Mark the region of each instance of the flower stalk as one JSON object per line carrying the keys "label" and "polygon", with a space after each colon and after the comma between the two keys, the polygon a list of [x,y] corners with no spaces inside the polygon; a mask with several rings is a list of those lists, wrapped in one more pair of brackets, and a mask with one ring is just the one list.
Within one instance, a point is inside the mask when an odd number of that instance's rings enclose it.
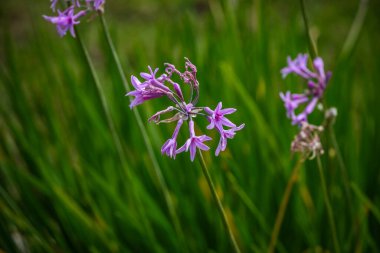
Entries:
{"label": "flower stalk", "polygon": [[[102,107],[104,111],[109,129],[110,129],[113,140],[119,157],[121,162],[122,168],[124,169],[128,168],[127,161],[124,156],[122,146],[113,121],[109,109],[108,104],[94,67],[89,55],[86,47],[81,39],[82,38],[75,27],[76,40],[84,56],[97,90],[98,95],[101,101]],[[151,226],[148,220],[142,217],[143,222],[142,223],[147,232],[148,237],[150,241],[154,241],[155,236]],[[136,200],[139,205],[138,206],[141,213],[144,213],[144,209],[142,207],[141,199],[135,195],[139,193],[134,193],[133,196]],[[133,176],[131,175],[131,171],[128,169],[126,171],[129,181],[134,184]]]}
{"label": "flower stalk", "polygon": [[311,56],[313,59],[317,57],[318,55],[316,44],[312,38],[309,27],[308,20],[306,13],[305,7],[304,0],[300,0],[301,10],[304,23],[305,27],[306,36],[308,40],[309,51]]}
{"label": "flower stalk", "polygon": [[293,169],[292,173],[289,179],[279,208],[272,233],[270,243],[268,249],[268,253],[273,253],[275,249],[277,242],[278,237],[282,224],[288,204],[293,187],[296,182],[297,182],[299,174],[300,169],[304,160],[302,158],[297,161],[297,162]]}
{"label": "flower stalk", "polygon": [[224,226],[227,231],[229,238],[235,252],[235,253],[239,253],[241,252],[236,240],[229,223],[227,217],[220,199],[218,195],[217,194],[215,187],[204,159],[202,152],[200,150],[199,155],[199,159],[202,169],[203,174],[206,179],[213,197],[217,205],[218,210],[222,219],[223,223]]}
{"label": "flower stalk", "polygon": [[327,188],[324,174],[321,160],[319,155],[318,154],[317,159],[318,169],[319,171],[322,188],[324,200],[328,214],[328,215],[329,224],[331,229],[333,239],[334,249],[336,253],[340,253],[340,249],[336,230],[335,221],[334,217],[333,212],[329,198]]}
{"label": "flower stalk", "polygon": [[[138,110],[134,110],[134,115],[136,119],[138,125],[150,158],[161,189],[162,191],[175,229],[181,239],[184,244],[185,242],[185,238],[181,226],[179,219],[176,213],[172,198],[158,162],[153,150],[152,145],[144,125],[140,114]],[[112,58],[116,66],[121,80],[126,91],[130,93],[131,89],[127,80],[119,58],[117,53],[113,42],[109,32],[108,26],[105,19],[102,11],[98,11],[98,15],[100,19],[102,27],[103,32],[105,36],[107,44],[112,54]]]}

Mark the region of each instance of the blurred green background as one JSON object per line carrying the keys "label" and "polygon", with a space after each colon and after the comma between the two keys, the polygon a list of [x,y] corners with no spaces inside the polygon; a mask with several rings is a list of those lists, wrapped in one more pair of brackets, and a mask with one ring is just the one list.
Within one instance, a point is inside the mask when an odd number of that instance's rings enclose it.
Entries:
{"label": "blurred green background", "polygon": [[[178,155],[175,161],[160,154],[161,145],[171,136],[174,126],[149,124],[146,118],[168,105],[165,100],[150,101],[138,107],[159,165],[153,164],[132,110],[103,33],[99,19],[96,15],[83,19],[78,30],[95,66],[121,146],[125,163],[121,162],[94,82],[77,40],[70,37],[59,38],[53,25],[43,20],[41,14],[52,15],[48,0],[4,0],[0,9],[0,252],[233,252],[198,162],[191,163],[188,153]],[[127,78],[147,70],[147,65],[163,69],[163,63],[170,62],[183,70],[185,55],[197,66],[201,92],[199,105],[214,108],[220,100],[225,106],[239,109],[230,119],[238,124],[245,123],[245,128],[229,141],[227,150],[218,157],[213,154],[219,140],[216,132],[206,131],[213,138],[212,151],[204,154],[235,235],[243,252],[266,252],[273,226],[288,179],[298,157],[290,153],[290,144],[297,130],[286,117],[279,91],[301,90],[304,83],[294,76],[281,80],[280,69],[286,65],[286,58],[308,50],[299,1],[237,1],[228,0],[170,1],[137,1],[107,0],[105,15]],[[357,32],[346,42],[359,7],[359,1],[305,1],[311,31],[317,42],[319,54],[325,61],[325,69],[334,72],[325,95],[327,105],[338,107],[338,116],[334,127],[349,179],[349,200],[345,196],[344,180],[330,136],[326,134],[322,137],[325,153],[322,159],[342,252],[380,252],[380,137],[379,133],[380,55],[380,1],[370,1],[362,14],[364,23],[356,22]],[[332,252],[333,246],[316,161],[306,161],[292,193],[280,233],[276,252]],[[171,214],[166,203],[169,194],[173,202],[175,214]],[[311,123],[319,124],[323,118],[317,112]],[[179,138],[179,146],[185,141],[187,135],[184,129]],[[199,133],[208,122],[201,121]],[[164,181],[167,186],[167,193],[162,187]],[[178,217],[177,227],[173,217]]]}

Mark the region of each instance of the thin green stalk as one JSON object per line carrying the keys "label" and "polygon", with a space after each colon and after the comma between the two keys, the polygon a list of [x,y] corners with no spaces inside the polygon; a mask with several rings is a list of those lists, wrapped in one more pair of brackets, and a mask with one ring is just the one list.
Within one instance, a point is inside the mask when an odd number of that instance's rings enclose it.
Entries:
{"label": "thin green stalk", "polygon": [[340,252],[340,248],[339,245],[338,240],[333,213],[333,212],[328,195],[328,193],[324,174],[321,160],[319,154],[317,157],[317,162],[321,181],[324,200],[328,214],[329,221],[331,229],[333,240],[335,252],[338,253]]}
{"label": "thin green stalk", "polygon": [[345,58],[347,56],[351,53],[353,48],[359,37],[360,32],[363,26],[365,18],[367,13],[369,0],[361,0],[359,4],[359,7],[356,15],[344,44],[340,55],[341,58]]}
{"label": "thin green stalk", "polygon": [[318,55],[316,46],[311,36],[307,16],[306,14],[304,0],[300,0],[302,16],[303,16],[303,20],[305,25],[305,30],[308,41],[309,50],[312,59],[315,59]]}
{"label": "thin green stalk", "polygon": [[276,218],[274,226],[271,237],[271,240],[268,249],[268,253],[272,253],[274,252],[278,237],[281,227],[283,220],[288,204],[290,196],[291,193],[294,185],[298,178],[298,176],[301,166],[303,162],[303,159],[299,159],[295,166],[294,167],[291,175],[288,181],[278,212]]}
{"label": "thin green stalk", "polygon": [[206,179],[214,199],[217,204],[218,210],[222,218],[223,223],[228,233],[229,237],[230,240],[236,253],[240,253],[241,252],[234,236],[226,215],[222,205],[221,201],[218,196],[212,180],[205,162],[201,151],[199,151],[200,162],[202,169],[202,171]]}
{"label": "thin green stalk", "polygon": [[351,215],[353,214],[352,205],[351,195],[350,190],[350,182],[346,167],[343,158],[338,144],[336,138],[334,130],[332,124],[330,123],[328,127],[328,128],[330,135],[331,140],[336,153],[339,165],[343,179],[346,197],[349,206],[350,214]]}
{"label": "thin green stalk", "polygon": [[102,86],[101,86],[97,75],[93,65],[86,47],[83,42],[79,33],[77,29],[75,31],[77,39],[76,40],[78,43],[85,57],[87,63],[90,70],[91,76],[96,86],[97,92],[99,97],[101,101],[102,107],[104,111],[109,129],[110,129],[113,140],[121,162],[123,167],[126,168],[127,163],[123,154],[122,146],[113,121],[110,112],[108,105]]}
{"label": "thin green stalk", "polygon": [[[130,173],[132,172],[127,168],[129,167],[125,158],[123,154],[122,146],[109,110],[108,104],[101,85],[100,84],[99,80],[92,62],[87,49],[82,40],[80,34],[77,29],[75,29],[76,37],[77,37],[76,41],[77,41],[85,57],[86,62],[90,70],[91,75],[96,86],[97,92],[102,104],[103,109],[106,116],[107,122],[111,132],[113,140],[115,144],[123,169],[125,169],[129,180],[133,185],[134,183],[133,177]],[[142,218],[144,226],[151,241],[154,242],[154,237],[155,239],[154,233],[147,219]],[[134,197],[138,204],[139,212],[144,213],[140,197],[136,196]]]}
{"label": "thin green stalk", "polygon": [[[154,171],[158,179],[158,182],[163,192],[166,203],[167,206],[176,231],[183,242],[185,244],[185,239],[180,223],[179,219],[176,213],[172,198],[158,162],[153,150],[150,140],[140,115],[140,114],[136,107],[133,111],[143,138],[145,144],[149,155],[153,165]],[[126,91],[128,92],[131,90],[117,53],[111,37],[109,31],[108,26],[104,17],[103,13],[99,11],[98,14],[100,18],[104,34],[105,34],[107,44],[112,54],[112,58],[117,67],[118,72],[123,84]]]}

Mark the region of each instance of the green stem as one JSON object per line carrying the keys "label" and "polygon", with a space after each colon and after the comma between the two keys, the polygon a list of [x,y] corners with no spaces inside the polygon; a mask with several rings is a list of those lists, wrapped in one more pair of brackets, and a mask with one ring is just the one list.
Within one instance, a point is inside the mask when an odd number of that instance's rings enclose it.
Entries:
{"label": "green stem", "polygon": [[240,253],[241,252],[234,236],[232,230],[230,226],[225,212],[222,205],[221,201],[218,196],[212,180],[205,162],[201,151],[199,149],[200,164],[201,162],[202,171],[206,179],[214,199],[217,204],[218,210],[222,218],[223,223],[228,233],[229,237],[230,240],[236,253]]}
{"label": "green stem", "polygon": [[309,51],[312,59],[315,59],[318,55],[316,46],[311,36],[307,16],[306,14],[304,0],[300,0],[302,16],[303,16],[303,20],[305,25],[305,30],[308,41]]}
{"label": "green stem", "polygon": [[288,204],[290,196],[291,193],[294,185],[298,178],[298,176],[303,160],[301,159],[300,158],[294,167],[291,175],[288,181],[278,212],[276,218],[274,226],[271,237],[271,240],[268,249],[268,253],[272,253],[274,252],[278,237],[281,227],[283,220]]}
{"label": "green stem", "polygon": [[351,27],[348,35],[343,46],[343,48],[341,52],[340,57],[343,58],[347,57],[352,51],[359,37],[359,35],[362,29],[367,12],[368,8],[368,4],[369,0],[361,0],[359,4],[359,7],[356,15]]}
{"label": "green stem", "polygon": [[[136,107],[133,112],[142,135],[144,142],[153,165],[154,171],[157,177],[159,185],[162,190],[168,209],[176,231],[180,237],[184,244],[185,243],[185,239],[180,223],[179,219],[176,213],[172,198],[169,191],[156,157],[153,150],[150,140],[140,115],[140,114]],[[106,21],[102,12],[98,12],[106,39],[107,44],[112,54],[112,58],[117,67],[118,72],[123,84],[126,91],[128,92],[131,90],[117,53],[111,37],[109,31]]]}
{"label": "green stem", "polygon": [[336,153],[339,165],[343,179],[345,191],[346,196],[350,212],[350,216],[351,215],[353,214],[352,207],[352,203],[350,191],[350,182],[346,167],[343,158],[338,144],[336,138],[334,130],[332,124],[330,123],[328,127],[328,128],[330,135],[331,140]]}
{"label": "green stem", "polygon": [[76,42],[77,41],[84,55],[92,77],[96,87],[98,95],[101,101],[102,107],[104,111],[109,129],[110,129],[113,140],[121,162],[123,167],[126,168],[127,163],[123,154],[122,146],[113,121],[110,112],[107,101],[95,70],[89,55],[86,47],[85,46],[77,29],[75,29],[75,33],[77,38]]}
{"label": "green stem", "polygon": [[328,214],[329,222],[331,229],[333,240],[335,251],[337,253],[341,252],[340,251],[338,240],[333,213],[333,212],[328,195],[328,193],[324,174],[321,160],[319,154],[317,157],[317,162],[321,181],[324,200]]}
{"label": "green stem", "polygon": [[[90,70],[91,75],[96,86],[97,92],[101,102],[107,121],[114,142],[122,165],[122,168],[125,169],[129,180],[134,185],[133,175],[132,177],[131,172],[128,168],[128,164],[123,154],[122,146],[109,110],[108,104],[101,85],[100,84],[99,80],[87,50],[86,46],[85,46],[77,29],[75,27],[75,33],[77,38],[76,40],[78,43],[82,52],[85,57],[86,62]],[[147,219],[142,216],[143,223],[147,232],[149,238],[153,243],[155,240],[154,233]],[[138,196],[133,196],[138,204],[138,208],[140,213],[144,213],[141,201]]]}

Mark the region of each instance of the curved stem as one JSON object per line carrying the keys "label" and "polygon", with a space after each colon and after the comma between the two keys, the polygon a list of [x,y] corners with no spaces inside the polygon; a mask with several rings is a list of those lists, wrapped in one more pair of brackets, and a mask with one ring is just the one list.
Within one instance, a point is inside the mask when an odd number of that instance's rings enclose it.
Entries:
{"label": "curved stem", "polygon": [[318,55],[316,46],[311,36],[309,26],[307,17],[305,7],[304,0],[300,0],[302,16],[303,16],[303,22],[304,20],[306,34],[308,41],[309,51],[312,59],[315,59]]}
{"label": "curved stem", "polygon": [[[81,39],[81,37],[77,29],[75,27],[76,38],[77,36],[77,41],[84,56],[97,90],[98,95],[101,101],[101,102],[111,134],[117,150],[121,163],[123,169],[125,169],[129,180],[134,185],[133,175],[132,177],[131,172],[128,168],[128,164],[123,154],[122,146],[113,121],[109,109],[108,104],[101,85],[100,84],[99,80],[92,62],[86,47]],[[153,242],[155,237],[154,233],[148,220],[142,217],[144,226],[147,232],[149,239]],[[133,196],[138,204],[138,209],[142,212],[143,209],[140,198],[134,193]]]}
{"label": "curved stem", "polygon": [[359,37],[359,35],[362,29],[367,12],[368,8],[368,4],[369,0],[361,0],[354,20],[352,24],[349,32],[347,37],[345,41],[341,52],[340,55],[341,58],[344,58],[350,54],[356,43]]}
{"label": "curved stem", "polygon": [[278,237],[281,227],[283,220],[288,204],[290,196],[291,193],[294,185],[298,178],[298,176],[303,160],[301,159],[300,158],[294,167],[291,175],[288,181],[278,212],[276,218],[274,226],[271,237],[271,240],[268,249],[268,253],[272,253],[274,252]]}
{"label": "curved stem", "polygon": [[[153,150],[150,140],[137,108],[133,111],[140,130],[145,144],[153,165],[154,171],[157,177],[160,187],[162,191],[172,220],[176,231],[180,237],[184,244],[185,242],[183,232],[181,227],[179,219],[176,213],[172,198],[169,191],[156,157]],[[128,92],[131,90],[126,78],[118,56],[109,32],[109,30],[105,19],[102,12],[98,12],[106,39],[107,44],[109,48],[112,53],[112,58],[116,64],[119,75],[126,90]]]}
{"label": "curved stem", "polygon": [[201,162],[202,171],[206,179],[214,199],[217,204],[218,210],[222,218],[223,223],[228,233],[229,237],[230,240],[236,253],[240,253],[241,252],[235,238],[231,228],[228,222],[228,221],[227,217],[223,208],[223,206],[216,192],[213,181],[212,180],[205,162],[201,151],[199,149],[200,164]]}
{"label": "curved stem", "polygon": [[338,253],[340,252],[340,249],[338,241],[334,218],[332,209],[328,195],[326,183],[320,156],[318,154],[317,158],[317,162],[321,181],[324,200],[328,214],[329,221],[331,229],[333,240],[335,252]]}
{"label": "curved stem", "polygon": [[75,31],[78,43],[84,55],[92,77],[96,87],[98,95],[101,101],[102,107],[104,111],[106,117],[107,123],[111,132],[112,137],[116,147],[119,157],[124,168],[126,168],[126,161],[124,155],[123,157],[123,152],[121,142],[116,130],[115,125],[112,119],[108,105],[102,86],[101,86],[97,75],[89,55],[86,47],[85,46],[77,29]]}

